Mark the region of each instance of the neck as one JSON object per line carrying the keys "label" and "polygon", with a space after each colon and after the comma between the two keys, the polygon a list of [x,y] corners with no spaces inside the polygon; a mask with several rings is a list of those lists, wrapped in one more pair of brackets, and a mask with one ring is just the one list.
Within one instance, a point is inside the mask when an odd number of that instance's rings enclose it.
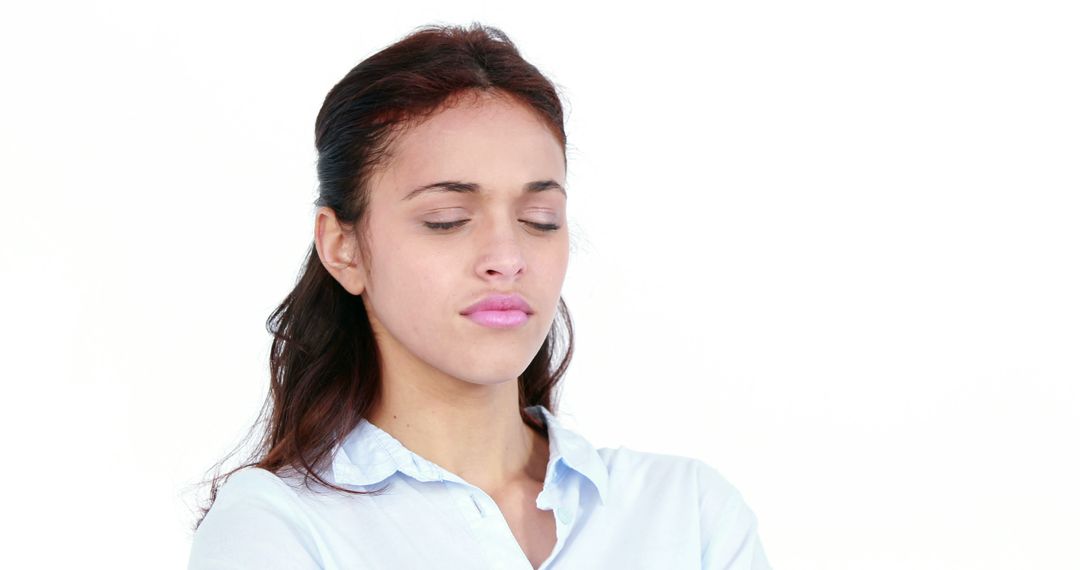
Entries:
{"label": "neck", "polygon": [[517,379],[512,379],[495,384],[477,384],[463,381],[440,374],[436,377],[416,374],[396,375],[384,370],[379,398],[366,419],[402,443],[405,447],[494,496],[513,486],[543,481],[549,455],[547,439],[525,424],[519,410]]}

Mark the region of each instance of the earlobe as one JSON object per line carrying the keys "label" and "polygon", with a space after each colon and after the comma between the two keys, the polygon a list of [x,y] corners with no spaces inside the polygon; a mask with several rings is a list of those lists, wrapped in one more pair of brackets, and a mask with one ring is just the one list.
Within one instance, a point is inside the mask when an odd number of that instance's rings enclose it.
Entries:
{"label": "earlobe", "polygon": [[316,247],[320,260],[328,272],[351,294],[360,295],[364,289],[363,268],[357,260],[356,251],[356,239],[352,232],[342,227],[332,209],[324,206],[319,208],[316,214],[314,238]]}

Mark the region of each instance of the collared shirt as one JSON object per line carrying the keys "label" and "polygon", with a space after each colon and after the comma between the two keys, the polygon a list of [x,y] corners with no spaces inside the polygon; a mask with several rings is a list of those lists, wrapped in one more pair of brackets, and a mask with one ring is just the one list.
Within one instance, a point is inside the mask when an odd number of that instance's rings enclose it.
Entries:
{"label": "collared shirt", "polygon": [[[330,470],[320,475],[345,489],[372,490],[388,485],[387,490],[377,495],[351,495],[313,483],[305,487],[298,479],[251,467],[236,472],[220,487],[215,501],[194,536],[188,570],[235,569],[492,569],[529,570],[533,568],[494,500],[479,488],[403,446],[397,439],[363,419],[333,452]],[[626,449],[594,448],[584,437],[562,425],[548,409],[538,405],[525,410],[547,424],[549,456],[543,487],[536,500],[536,508],[554,511],[557,541],[540,569],[697,569],[770,570],[757,533],[757,519],[736,489],[714,469],[699,459]]]}

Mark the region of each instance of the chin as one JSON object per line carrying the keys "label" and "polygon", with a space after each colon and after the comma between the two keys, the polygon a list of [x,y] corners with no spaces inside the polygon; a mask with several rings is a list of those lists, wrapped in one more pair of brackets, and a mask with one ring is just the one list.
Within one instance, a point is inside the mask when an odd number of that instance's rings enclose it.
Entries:
{"label": "chin", "polygon": [[517,381],[516,377],[501,378],[495,380],[480,379],[473,377],[463,380],[464,381],[479,386],[493,386],[512,381]]}
{"label": "chin", "polygon": [[490,385],[494,385],[513,380],[515,382],[528,366],[529,361],[522,363],[516,363],[512,366],[493,366],[489,363],[472,367],[467,370],[465,374],[457,377],[474,384]]}

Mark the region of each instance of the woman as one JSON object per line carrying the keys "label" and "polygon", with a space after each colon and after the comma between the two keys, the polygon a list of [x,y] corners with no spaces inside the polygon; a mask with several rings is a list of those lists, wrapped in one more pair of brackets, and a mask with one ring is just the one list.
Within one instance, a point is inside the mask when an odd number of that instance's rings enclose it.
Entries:
{"label": "woman", "polygon": [[426,26],[362,62],[330,91],[316,120],[319,186],[313,245],[297,285],[267,322],[274,335],[266,432],[254,461],[212,482],[211,505],[197,525],[189,568],[767,568],[753,514],[725,478],[699,460],[625,449],[597,449],[558,422],[553,394],[572,356],[572,325],[560,295],[569,258],[565,141],[561,105],[554,86],[521,56],[501,30],[475,24],[468,28]]}

